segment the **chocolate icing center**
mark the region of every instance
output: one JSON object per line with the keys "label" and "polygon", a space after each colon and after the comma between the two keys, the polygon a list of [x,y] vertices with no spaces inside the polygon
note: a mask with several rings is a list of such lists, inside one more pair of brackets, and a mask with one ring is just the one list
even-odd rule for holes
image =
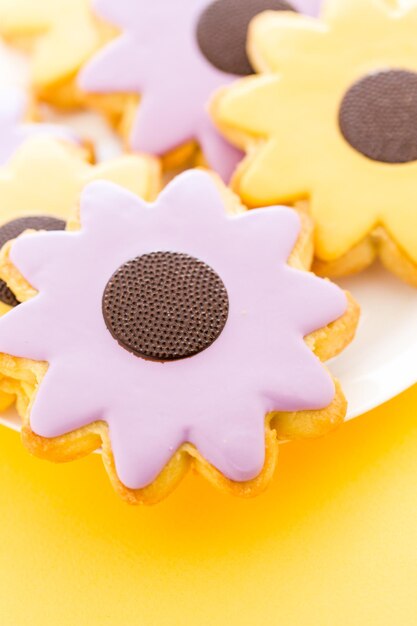
{"label": "chocolate icing center", "polygon": [[280,10],[295,11],[294,6],[289,2],[282,0],[215,0],[205,10],[200,17],[197,28],[197,40],[201,51],[208,61],[216,68],[227,73],[243,76],[252,74],[253,70],[246,51],[247,35],[250,22],[258,14],[267,10]]}
{"label": "chocolate icing center", "polygon": [[203,262],[186,254],[171,252],[156,252],[141,256],[121,266],[107,284],[103,298],[103,316],[108,329],[121,346],[137,356],[154,361],[172,361],[187,358],[197,354],[208,348],[220,335],[228,319],[229,301],[225,286],[215,271]]}
{"label": "chocolate icing center", "polygon": [[8,287],[6,283],[2,280],[0,280],[0,301],[5,304],[11,307],[15,307],[20,304],[12,291]]}
{"label": "chocolate icing center", "polygon": [[[0,227],[0,249],[9,241],[17,237],[27,230],[43,230],[48,231],[65,230],[66,226],[65,221],[49,216],[29,216],[16,219],[9,222]],[[4,281],[0,280],[0,301],[9,306],[14,307],[20,303]]]}
{"label": "chocolate icing center", "polygon": [[342,134],[348,143],[356,150],[370,159],[384,163],[397,164],[411,162],[417,160],[417,73],[403,70],[388,70],[369,75],[356,82],[345,94],[339,111],[339,123]]}

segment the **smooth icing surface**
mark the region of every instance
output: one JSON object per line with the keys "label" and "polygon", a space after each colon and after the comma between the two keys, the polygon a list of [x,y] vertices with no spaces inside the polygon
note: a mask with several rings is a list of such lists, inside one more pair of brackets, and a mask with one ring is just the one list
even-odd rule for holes
{"label": "smooth icing surface", "polygon": [[21,145],[28,139],[33,137],[46,135],[62,141],[75,142],[79,142],[74,132],[69,129],[59,125],[27,123],[23,121],[28,108],[28,99],[24,90],[12,87],[0,88],[0,166],[5,165],[10,158]]}
{"label": "smooth icing surface", "polygon": [[32,80],[37,86],[46,87],[54,86],[58,82],[71,78],[95,51],[100,43],[100,35],[96,20],[91,10],[91,0],[0,0],[0,32],[10,39],[19,38],[22,34],[36,37],[36,42],[31,52],[32,64]]}
{"label": "smooth icing surface", "polygon": [[77,146],[65,145],[47,137],[34,137],[22,145],[4,167],[0,167],[0,225],[20,217],[38,215],[50,215],[66,220],[73,211],[83,187],[93,180],[104,179],[120,184],[135,193],[149,199],[156,184],[155,177],[148,159],[137,156],[127,156],[95,166],[90,165],[83,159]]}
{"label": "smooth icing surface", "polygon": [[[239,482],[256,477],[264,466],[264,415],[273,410],[293,411],[324,408],[331,403],[335,392],[332,379],[316,356],[306,347],[303,337],[344,315],[348,303],[342,289],[309,273],[290,268],[286,263],[301,230],[296,212],[281,206],[227,216],[222,197],[210,175],[195,170],[182,175],[166,188],[152,206],[119,187],[105,182],[95,182],[84,190],[81,201],[81,231],[22,235],[12,247],[11,260],[39,294],[0,320],[0,350],[9,354],[49,362],[49,370],[40,387],[30,415],[31,428],[40,435],[52,438],[98,420],[107,421],[118,475],[127,488],[141,488],[151,483],[183,442],[193,443],[205,458],[228,477]],[[108,331],[102,313],[103,291],[116,269],[131,259],[157,251],[174,251],[188,254],[208,264],[222,279],[229,295],[229,316],[223,332],[208,349],[188,359],[163,363],[143,360],[122,348]]]}
{"label": "smooth icing surface", "polygon": [[240,130],[252,139],[260,135],[269,139],[264,146],[250,156],[237,175],[235,183],[238,191],[246,202],[253,205],[292,201],[304,197],[310,197],[312,214],[316,223],[316,256],[325,261],[331,261],[345,254],[378,224],[382,224],[413,261],[417,263],[417,162],[392,165],[371,160],[352,148],[344,138],[339,127],[339,109],[345,94],[361,78],[382,70],[398,69],[417,72],[417,4],[409,3],[407,8],[393,10],[393,4],[376,0],[326,0],[321,20],[290,14],[268,14],[257,18],[253,30],[253,45],[262,61],[273,73],[237,83],[214,104],[214,115],[219,125],[226,130]]}
{"label": "smooth icing surface", "polygon": [[[242,155],[222,138],[214,127],[207,113],[207,104],[212,93],[218,88],[229,84],[235,80],[235,76],[223,73],[209,63],[199,49],[196,34],[199,17],[212,0],[183,0],[176,2],[169,0],[96,0],[95,5],[99,14],[122,29],[123,34],[97,55],[81,74],[80,85],[85,91],[102,93],[115,92],[137,93],[141,95],[141,102],[131,136],[132,149],[160,156],[195,138],[201,146],[208,164],[222,175],[225,180],[229,179]],[[312,14],[317,13],[319,0],[297,0],[293,6]]]}

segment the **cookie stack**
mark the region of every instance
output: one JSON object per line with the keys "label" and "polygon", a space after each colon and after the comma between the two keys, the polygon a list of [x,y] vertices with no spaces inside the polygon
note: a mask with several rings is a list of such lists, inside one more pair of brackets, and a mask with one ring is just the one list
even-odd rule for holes
{"label": "cookie stack", "polygon": [[[329,279],[362,271],[379,257],[388,270],[417,287],[417,0],[153,0],[0,0],[0,32],[9,45],[23,49],[31,65],[30,89],[3,88],[0,97],[0,409],[15,405],[21,419],[23,444],[36,455],[57,462],[75,459],[99,449],[113,486],[127,502],[152,504],[166,497],[192,467],[222,490],[242,496],[257,496],[273,478],[280,442],[324,435],[343,422],[348,407],[343,391],[324,364],[353,341],[359,317],[359,304]],[[113,160],[97,161],[94,141],[49,121],[51,109],[67,113],[79,108],[104,118],[124,146]]]}

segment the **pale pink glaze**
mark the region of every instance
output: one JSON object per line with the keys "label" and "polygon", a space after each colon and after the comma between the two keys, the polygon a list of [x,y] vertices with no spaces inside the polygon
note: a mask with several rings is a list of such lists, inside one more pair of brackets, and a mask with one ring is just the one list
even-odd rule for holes
{"label": "pale pink glaze", "polygon": [[[197,23],[202,13],[212,0],[95,0],[96,11],[104,18],[121,28],[124,33],[95,56],[80,75],[80,86],[84,91],[103,93],[121,92],[141,94],[141,103],[131,137],[131,149],[160,156],[193,139],[198,141],[209,165],[228,182],[242,154],[224,140],[215,128],[208,115],[207,106],[211,96],[216,90],[233,82],[237,77],[219,71],[208,62],[198,47],[196,36]],[[301,11],[313,15],[318,13],[321,0],[295,0],[291,3]]]}
{"label": "pale pink glaze", "polygon": [[0,88],[0,166],[5,165],[15,152],[24,142],[32,137],[46,135],[64,141],[75,143],[79,143],[79,140],[71,130],[58,125],[46,124],[24,123],[23,121],[28,107],[28,99],[26,93],[21,89],[13,87]]}
{"label": "pale pink glaze", "polygon": [[[153,481],[180,445],[187,441],[193,443],[205,458],[229,478],[240,482],[257,476],[264,464],[264,417],[271,410],[294,411],[327,407],[336,393],[330,376],[302,338],[342,316],[347,308],[345,293],[338,287],[307,272],[291,269],[286,263],[301,230],[298,215],[291,209],[276,207],[250,211],[238,216],[227,216],[221,195],[209,174],[190,170],[171,183],[152,206],[125,190],[107,182],[93,182],[84,191],[81,202],[81,232],[55,232],[24,235],[12,246],[11,260],[40,294],[0,319],[0,352],[48,362],[50,366],[31,411],[31,428],[38,434],[48,438],[70,432],[96,420],[107,421],[118,474],[122,482],[130,488],[144,487]],[[229,294],[230,312],[224,331],[208,349],[189,359],[166,363],[148,362],[125,351],[109,333],[102,315],[102,294],[113,273],[126,261],[154,251],[183,252],[202,260],[220,275]]]}

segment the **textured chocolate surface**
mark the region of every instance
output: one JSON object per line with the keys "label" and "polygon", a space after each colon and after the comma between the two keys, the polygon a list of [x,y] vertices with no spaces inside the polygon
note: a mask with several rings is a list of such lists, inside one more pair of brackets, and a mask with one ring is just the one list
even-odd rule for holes
{"label": "textured chocolate surface", "polygon": [[411,162],[417,160],[417,73],[401,70],[389,70],[366,76],[353,85],[344,96],[339,113],[339,123],[341,132],[348,143],[356,150],[365,156],[373,160],[386,163],[397,164]]}
{"label": "textured chocolate surface", "polygon": [[5,304],[11,307],[18,306],[19,302],[13,293],[8,287],[6,283],[2,280],[0,280],[0,301]]}
{"label": "textured chocolate surface", "polygon": [[248,28],[251,21],[257,14],[267,10],[279,10],[296,11],[291,3],[283,0],[215,0],[201,15],[197,28],[197,39],[200,49],[209,62],[218,69],[228,73],[242,76],[253,74],[253,69],[248,58],[246,48]]}
{"label": "textured chocolate surface", "polygon": [[[16,219],[7,223],[0,227],[0,249],[9,241],[17,237],[27,230],[44,230],[48,231],[61,230],[65,230],[66,226],[65,221],[49,216],[29,216]],[[9,306],[15,307],[20,303],[11,291],[3,281],[0,281],[0,301]]]}
{"label": "textured chocolate surface", "polygon": [[67,224],[63,220],[49,216],[29,216],[16,219],[7,223],[0,227],[0,248],[9,241],[16,238],[27,230],[42,230],[46,231],[65,230]]}
{"label": "textured chocolate surface", "polygon": [[103,298],[103,315],[108,329],[121,346],[139,357],[156,361],[171,361],[190,357],[206,349],[216,340],[223,330],[228,318],[229,306],[228,294],[221,279],[212,268],[201,261],[185,254],[170,252],[156,252],[138,257],[120,267],[107,284]]}

